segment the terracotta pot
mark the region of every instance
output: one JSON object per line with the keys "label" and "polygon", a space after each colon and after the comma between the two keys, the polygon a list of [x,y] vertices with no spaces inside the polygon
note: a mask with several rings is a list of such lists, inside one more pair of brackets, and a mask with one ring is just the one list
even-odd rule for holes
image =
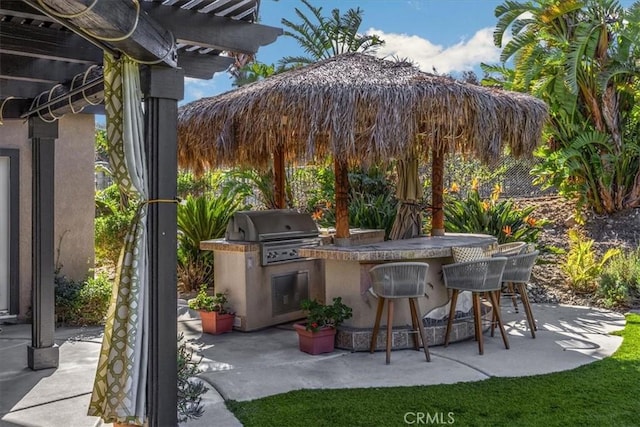
{"label": "terracotta pot", "polygon": [[329,353],[334,351],[336,330],[335,328],[323,328],[316,332],[308,331],[307,332],[305,324],[295,323],[294,327],[298,334],[299,340],[299,346],[300,350],[309,354],[314,355],[325,353]]}
{"label": "terracotta pot", "polygon": [[207,333],[216,335],[232,331],[235,314],[220,314],[214,311],[199,311],[201,319],[203,333]]}

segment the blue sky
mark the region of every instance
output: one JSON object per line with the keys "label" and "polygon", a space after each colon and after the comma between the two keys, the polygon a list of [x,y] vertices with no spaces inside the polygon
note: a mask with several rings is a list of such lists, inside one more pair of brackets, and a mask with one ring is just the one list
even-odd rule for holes
{"label": "blue sky", "polygon": [[[360,7],[364,11],[363,22],[360,28],[363,32],[378,34],[386,43],[376,54],[380,56],[396,56],[410,59],[426,71],[432,71],[434,66],[439,72],[456,74],[466,70],[478,71],[480,62],[498,63],[500,50],[493,45],[492,32],[497,21],[494,15],[495,7],[504,2],[491,0],[312,0],[312,4],[323,7],[323,15],[329,15],[332,9],[338,8],[342,14],[350,8]],[[262,0],[260,12],[261,24],[283,28],[280,21],[283,17],[293,22],[301,22],[293,10],[297,7],[307,15],[308,9],[298,0]],[[215,95],[232,89],[230,76],[225,73],[218,73],[210,81],[187,80],[185,87],[185,98],[181,104],[203,97]],[[260,62],[276,63],[282,56],[304,54],[291,37],[281,36],[274,43],[260,48],[257,57]]]}

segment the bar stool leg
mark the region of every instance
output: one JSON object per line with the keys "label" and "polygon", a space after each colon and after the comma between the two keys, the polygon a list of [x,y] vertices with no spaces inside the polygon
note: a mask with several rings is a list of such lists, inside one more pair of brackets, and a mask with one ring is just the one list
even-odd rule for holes
{"label": "bar stool leg", "polygon": [[387,325],[386,358],[386,364],[390,364],[390,356],[392,344],[392,331],[393,321],[394,303],[393,299],[388,299],[387,306]]}
{"label": "bar stool leg", "polygon": [[519,309],[518,308],[516,291],[515,290],[514,285],[512,282],[508,282],[507,287],[508,287],[508,291],[511,295],[512,303],[513,304],[515,313],[519,313]]}
{"label": "bar stool leg", "polygon": [[413,298],[408,298],[408,301],[410,310],[410,314],[412,325],[412,337],[414,345],[414,349],[419,352],[420,347],[420,343],[418,335],[418,316],[416,311],[415,304],[413,304]]}
{"label": "bar stool leg", "polygon": [[507,335],[503,325],[497,301],[497,297],[494,293],[490,293],[491,303],[497,319],[498,324],[503,340],[506,349],[509,349],[509,344]]}
{"label": "bar stool leg", "polygon": [[535,338],[535,332],[537,328],[533,316],[525,284],[520,282],[517,286],[518,286],[518,290],[521,296],[522,303],[524,307],[525,314],[531,331],[532,338]]}
{"label": "bar stool leg", "polygon": [[478,341],[479,353],[481,355],[483,355],[483,337],[482,332],[481,317],[480,298],[479,293],[473,291],[472,295],[474,318],[474,323],[476,340]]}
{"label": "bar stool leg", "polygon": [[456,305],[459,291],[457,289],[453,289],[452,292],[450,310],[448,318],[446,330],[445,335],[444,347],[447,347],[449,343],[449,338],[452,325],[455,314]]}
{"label": "bar stool leg", "polygon": [[376,314],[376,318],[372,335],[370,347],[370,353],[374,353],[376,346],[379,329],[381,317],[384,305],[384,297],[378,297],[378,302]]}
{"label": "bar stool leg", "polygon": [[417,305],[417,300],[414,298],[409,298],[409,303],[411,308],[412,316],[414,316],[413,323],[417,323],[415,327],[417,328],[417,333],[419,333],[422,344],[427,362],[431,361],[425,332],[424,327],[421,320],[418,315]]}

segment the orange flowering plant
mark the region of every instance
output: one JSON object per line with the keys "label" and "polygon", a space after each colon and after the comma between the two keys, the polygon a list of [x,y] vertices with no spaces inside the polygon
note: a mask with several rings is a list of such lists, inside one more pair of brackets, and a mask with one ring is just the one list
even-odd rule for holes
{"label": "orange flowering plant", "polygon": [[504,200],[500,199],[502,189],[499,184],[495,186],[489,198],[485,199],[481,198],[478,191],[478,181],[474,178],[471,188],[465,196],[461,195],[459,187],[454,184],[451,191],[445,201],[445,229],[450,232],[476,233],[489,234],[497,237],[499,243],[522,241],[530,243],[536,243],[540,233],[548,221],[544,219],[533,217],[534,207],[519,208],[509,199]]}

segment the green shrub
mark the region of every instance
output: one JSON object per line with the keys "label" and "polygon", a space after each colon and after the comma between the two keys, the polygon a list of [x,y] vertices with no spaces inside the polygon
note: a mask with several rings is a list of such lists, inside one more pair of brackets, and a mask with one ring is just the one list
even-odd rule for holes
{"label": "green shrub", "polygon": [[178,337],[177,367],[178,389],[178,421],[182,423],[190,419],[200,418],[204,414],[204,409],[201,403],[201,397],[208,389],[201,381],[193,381],[190,379],[201,372],[199,365],[202,359],[194,360],[194,351],[188,347],[184,340],[184,336],[181,332]]}
{"label": "green shrub", "polygon": [[81,306],[80,311],[80,323],[88,325],[100,324],[104,323],[106,314],[110,303],[113,285],[105,274],[100,274],[93,278],[91,277],[86,280],[80,290],[79,297]]}
{"label": "green shrub", "polygon": [[76,320],[78,319],[78,312],[80,309],[80,301],[79,294],[83,284],[82,282],[72,280],[65,276],[56,275],[54,279],[55,289],[55,307],[56,323],[61,324],[76,324]]}
{"label": "green shrub", "polygon": [[95,242],[96,265],[116,264],[118,260],[129,225],[135,213],[135,206],[121,193],[116,184],[114,184],[101,191],[96,192],[95,202],[96,204],[96,217],[94,222]]}
{"label": "green shrub", "polygon": [[602,298],[603,304],[607,307],[627,306],[632,300],[640,297],[640,247],[633,251],[622,254],[611,259],[604,268],[600,277],[599,284],[596,294]]}
{"label": "green shrub", "polygon": [[608,249],[599,261],[593,247],[594,241],[590,239],[583,239],[576,230],[568,230],[569,244],[569,250],[565,260],[561,263],[560,268],[569,278],[569,285],[574,291],[587,293],[592,292],[596,289],[598,279],[602,273],[607,262],[612,258],[620,254],[620,249]]}
{"label": "green shrub", "polygon": [[109,263],[116,264],[120,254],[129,225],[135,213],[132,209],[125,211],[118,211],[96,218],[94,223],[95,231],[95,247],[96,265],[102,265]]}
{"label": "green shrub", "polygon": [[[522,241],[530,243],[537,243],[543,225],[548,222],[543,219],[537,219],[533,217],[534,207],[518,209],[511,200],[498,200],[500,188],[496,187],[490,199],[481,199],[476,187],[468,192],[466,198],[458,198],[454,196],[448,196],[445,205],[445,228],[448,232],[475,233],[489,234],[497,237],[499,243]],[[456,194],[457,188],[455,184],[448,194]]]}
{"label": "green shrub", "polygon": [[70,279],[65,276],[56,275],[54,280],[55,284],[55,310],[57,323],[72,326],[97,325],[103,323],[109,306],[112,290],[112,285],[105,275],[99,275],[95,278],[89,278],[84,281],[75,281]]}

